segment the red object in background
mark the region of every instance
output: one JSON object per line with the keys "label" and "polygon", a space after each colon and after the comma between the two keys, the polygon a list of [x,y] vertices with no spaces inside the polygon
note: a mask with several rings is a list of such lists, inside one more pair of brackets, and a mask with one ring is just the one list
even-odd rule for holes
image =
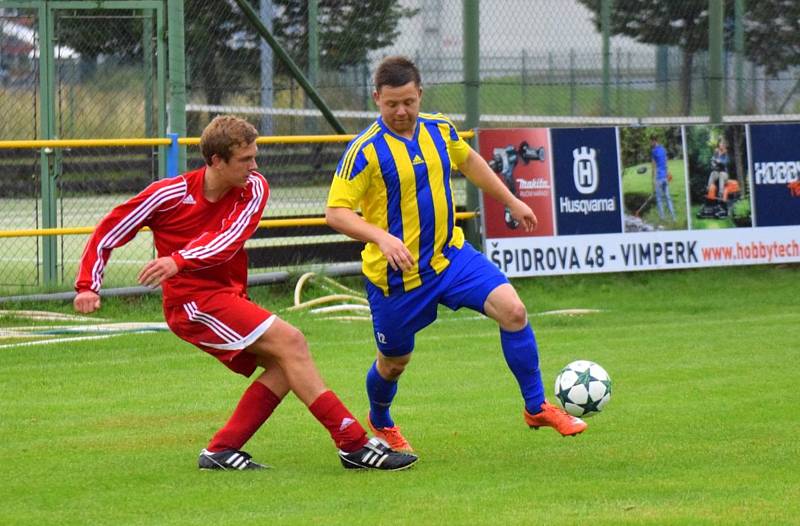
{"label": "red object in background", "polygon": [[503,204],[484,194],[482,197],[486,238],[496,238],[546,236],[554,236],[553,211],[553,183],[550,168],[550,149],[548,128],[526,128],[524,129],[496,129],[478,130],[479,153],[490,164],[497,175],[504,183],[514,188],[514,194],[532,208],[538,220],[538,226],[534,231],[528,232],[522,227],[512,228]]}

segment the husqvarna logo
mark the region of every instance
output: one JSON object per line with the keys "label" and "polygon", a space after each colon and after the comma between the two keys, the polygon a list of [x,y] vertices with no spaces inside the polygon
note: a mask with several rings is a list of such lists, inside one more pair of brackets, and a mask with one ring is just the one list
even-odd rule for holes
{"label": "husqvarna logo", "polygon": [[593,194],[597,189],[599,180],[596,156],[597,152],[594,148],[583,147],[573,149],[573,176],[576,189],[582,194]]}

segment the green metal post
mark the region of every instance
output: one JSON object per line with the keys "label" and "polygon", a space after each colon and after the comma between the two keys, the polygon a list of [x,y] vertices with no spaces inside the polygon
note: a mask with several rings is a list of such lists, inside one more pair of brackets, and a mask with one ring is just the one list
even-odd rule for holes
{"label": "green metal post", "polygon": [[[166,95],[167,91],[166,66],[167,33],[166,35],[164,9],[159,6],[156,11],[156,85],[158,104],[158,114],[157,118],[158,126],[158,136],[162,137],[166,136],[167,130],[167,114]],[[167,177],[167,147],[162,145],[158,147],[158,161],[159,179]]]}
{"label": "green metal post", "polygon": [[527,58],[527,52],[524,48],[521,52],[521,107],[521,113],[526,114],[529,108],[528,93],[528,81]]}
{"label": "green metal post", "polygon": [[621,116],[622,112],[622,65],[622,50],[618,47],[616,54],[616,73],[615,77],[616,91],[615,89],[616,97],[616,114]]}
{"label": "green metal post", "polygon": [[308,70],[309,80],[315,85],[318,79],[319,59],[319,35],[318,12],[318,0],[308,0]]}
{"label": "green metal post", "polygon": [[[183,0],[168,0],[168,15],[169,49],[168,53],[169,67],[169,86],[170,114],[169,131],[186,137],[186,88],[185,65],[184,20]],[[186,170],[186,154],[185,147],[181,146],[179,154],[179,170],[182,172]]]}
{"label": "green metal post", "polygon": [[669,68],[668,64],[669,54],[669,50],[667,46],[660,45],[656,49],[656,86],[661,85],[663,97],[661,103],[662,113],[667,114],[669,110]]}
{"label": "green metal post", "polygon": [[723,0],[709,0],[709,72],[709,115],[712,123],[720,123],[722,119],[723,89],[723,25],[724,9]]}
{"label": "green metal post", "polygon": [[[310,84],[316,88],[318,84],[319,56],[319,40],[318,17],[318,0],[308,0],[308,76]],[[317,121],[314,117],[310,117],[306,120],[308,133],[318,133]],[[306,96],[306,108],[313,107],[313,102]]]}
{"label": "green metal post", "polygon": [[613,0],[602,0],[601,5],[602,55],[602,114],[607,116],[611,114],[610,99],[610,44],[611,22],[611,15],[613,8]]}
{"label": "green metal post", "polygon": [[153,31],[153,23],[152,10],[148,9],[142,9],[142,39],[144,78],[144,123],[145,137],[153,137],[153,91],[154,86],[152,41]]}
{"label": "green metal post", "polygon": [[744,46],[744,40],[743,21],[745,13],[745,0],[735,0],[734,11],[735,24],[734,27],[734,43],[736,56],[735,61],[736,91],[736,113],[741,115],[744,111],[744,99],[745,95],[744,90],[744,55],[745,51]]}
{"label": "green metal post", "polygon": [[555,115],[558,110],[559,109],[555,103],[557,97],[552,96],[552,93],[556,91],[556,87],[555,69],[553,52],[548,50],[548,76],[547,74],[548,86],[547,106],[549,115]]}
{"label": "green metal post", "polygon": [[569,55],[569,75],[570,97],[570,111],[569,115],[576,115],[576,75],[575,71],[576,63],[575,51],[574,48],[570,48]]}
{"label": "green metal post", "polygon": [[371,95],[373,90],[372,81],[370,77],[369,66],[365,60],[360,66],[361,74],[361,86],[363,86],[362,95],[363,102],[362,106],[365,112],[373,109]]}
{"label": "green metal post", "polygon": [[[41,3],[38,10],[39,54],[40,92],[41,102],[40,121],[41,139],[56,139],[55,112],[55,73],[53,36],[54,32],[53,12],[47,3]],[[57,192],[55,175],[51,170],[53,159],[53,151],[49,148],[42,148],[40,156],[41,197],[42,203],[42,228],[57,228]],[[54,286],[57,281],[57,236],[42,236],[43,270],[44,282],[46,286]]]}
{"label": "green metal post", "polygon": [[253,27],[259,34],[270,46],[275,54],[287,67],[290,71],[292,75],[304,89],[306,93],[314,102],[328,122],[338,134],[345,134],[345,128],[333,114],[330,109],[296,64],[259,19],[258,15],[247,0],[235,0],[238,5],[246,17],[251,23]]}
{"label": "green metal post", "polygon": [[[480,27],[480,11],[479,0],[463,0],[463,33],[464,74],[466,114],[465,125],[466,129],[474,129],[478,127],[480,118],[480,41],[479,37]],[[478,222],[470,219],[464,226],[465,236],[476,248],[482,247]],[[466,197],[466,204],[467,210],[472,211],[478,210],[480,205],[478,189],[471,184],[467,184]],[[473,142],[477,149],[477,138]]]}
{"label": "green metal post", "polygon": [[465,127],[474,128],[478,126],[480,113],[479,99],[480,87],[480,51],[479,22],[480,18],[479,9],[479,0],[463,0],[464,22],[464,37],[463,41],[464,53],[464,63],[466,116]]}

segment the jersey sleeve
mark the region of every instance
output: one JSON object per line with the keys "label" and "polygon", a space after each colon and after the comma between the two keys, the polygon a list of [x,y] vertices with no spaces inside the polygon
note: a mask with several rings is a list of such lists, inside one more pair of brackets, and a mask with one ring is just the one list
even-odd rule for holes
{"label": "jersey sleeve", "polygon": [[468,143],[461,138],[452,122],[448,119],[446,119],[448,127],[448,139],[449,151],[452,163],[456,166],[460,165],[466,161],[469,155],[470,149]]}
{"label": "jersey sleeve", "polygon": [[183,199],[187,190],[186,180],[182,178],[166,179],[151,184],[136,196],[112,209],[99,223],[87,242],[80,260],[74,289],[79,293],[86,291],[100,292],[105,269],[111,254],[112,250],[128,243],[156,212],[173,207]]}
{"label": "jersey sleeve", "polygon": [[357,147],[351,144],[345,152],[339,162],[332,181],[326,206],[333,208],[348,208],[354,210],[358,208],[361,199],[369,187],[371,166],[375,160],[371,154],[375,150],[371,146],[363,147]]}
{"label": "jersey sleeve", "polygon": [[216,266],[229,260],[241,249],[257,228],[269,197],[269,186],[261,174],[251,173],[247,189],[242,195],[242,198],[234,203],[230,212],[218,227],[204,232],[187,243],[183,249],[171,254],[180,271],[186,270],[191,271]]}

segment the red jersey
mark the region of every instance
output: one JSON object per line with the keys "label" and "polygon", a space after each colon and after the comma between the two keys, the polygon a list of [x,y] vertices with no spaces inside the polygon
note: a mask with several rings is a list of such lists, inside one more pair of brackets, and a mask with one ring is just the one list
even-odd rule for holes
{"label": "red jersey", "polygon": [[250,172],[246,188],[232,188],[217,202],[208,202],[203,193],[205,171],[205,167],[174,178],[160,180],[151,184],[136,196],[116,207],[103,218],[88,241],[83,253],[77,275],[75,288],[78,292],[89,291],[99,292],[105,268],[112,250],[129,242],[143,226],[147,226],[152,230],[158,257],[172,256],[180,272],[162,283],[164,305],[179,305],[193,300],[204,293],[219,292],[245,293],[247,283],[247,256],[243,245],[256,229],[269,197],[269,186],[264,177],[256,172]]}

